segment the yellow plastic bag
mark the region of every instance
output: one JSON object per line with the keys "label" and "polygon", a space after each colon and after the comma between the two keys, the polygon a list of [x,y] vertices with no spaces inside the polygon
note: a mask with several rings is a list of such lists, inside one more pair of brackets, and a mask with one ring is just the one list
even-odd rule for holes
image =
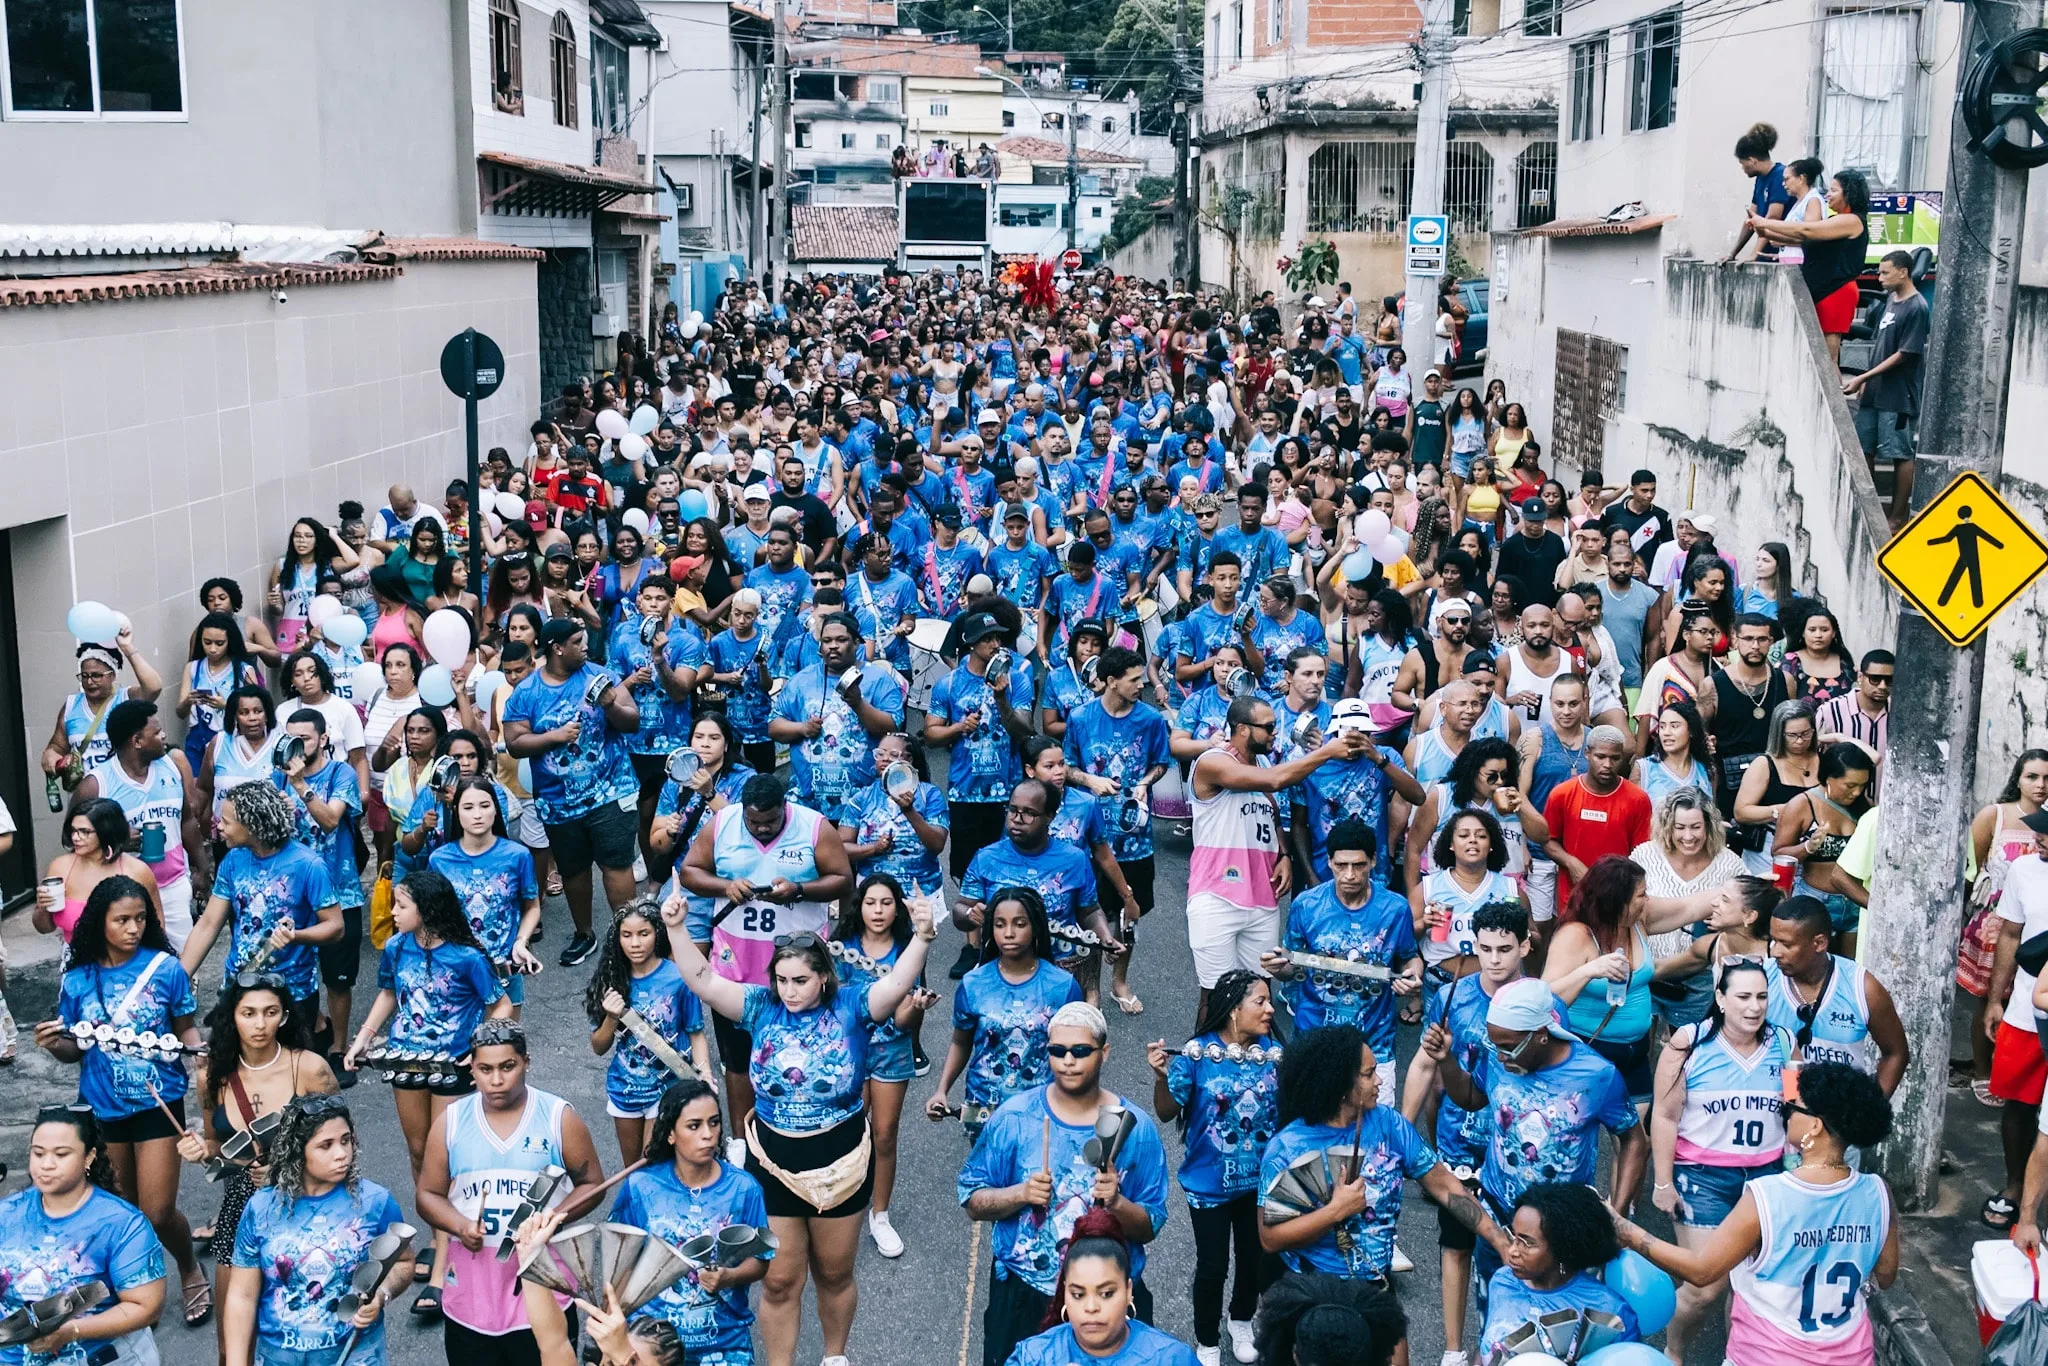
{"label": "yellow plastic bag", "polygon": [[373,947],[380,951],[394,933],[392,865],[388,862],[381,865],[369,901],[369,936]]}

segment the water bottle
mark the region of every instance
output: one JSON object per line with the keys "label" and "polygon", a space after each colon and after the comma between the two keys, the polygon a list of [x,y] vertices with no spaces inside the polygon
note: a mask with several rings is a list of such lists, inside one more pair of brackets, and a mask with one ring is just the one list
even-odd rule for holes
{"label": "water bottle", "polygon": [[1606,983],[1606,999],[1610,1008],[1618,1010],[1626,1003],[1631,985],[1627,979],[1617,981],[1609,978]]}

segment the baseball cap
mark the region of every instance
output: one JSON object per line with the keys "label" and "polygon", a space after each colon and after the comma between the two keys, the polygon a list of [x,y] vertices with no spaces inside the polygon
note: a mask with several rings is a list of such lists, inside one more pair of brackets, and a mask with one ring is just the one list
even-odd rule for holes
{"label": "baseball cap", "polygon": [[1028,521],[1030,517],[1030,510],[1026,505],[1013,503],[1006,506],[1001,519],[1006,523],[1013,520]]}
{"label": "baseball cap", "polygon": [[1545,518],[1548,508],[1541,497],[1533,496],[1524,501],[1520,506],[1519,510],[1525,518]]}
{"label": "baseball cap", "polygon": [[1474,651],[1467,655],[1462,667],[1462,673],[1468,675],[1479,672],[1495,673],[1498,669],[1496,661],[1491,654],[1481,651]]}
{"label": "baseball cap", "polygon": [[2020,823],[2032,832],[2038,835],[2048,835],[2048,808],[2031,814],[2019,817]]}
{"label": "baseball cap", "polygon": [[548,546],[544,553],[544,559],[557,559],[568,560],[573,559],[573,553],[568,545],[561,543],[556,543]]}
{"label": "baseball cap", "polygon": [[1358,698],[1345,698],[1333,705],[1331,729],[1333,734],[1342,734],[1355,730],[1371,734],[1373,727],[1369,704]]}
{"label": "baseball cap", "polygon": [[1001,634],[1002,628],[991,613],[984,612],[974,612],[965,617],[961,624],[961,640],[970,647],[991,636]]}
{"label": "baseball cap", "polygon": [[970,599],[989,595],[993,593],[995,588],[993,580],[986,573],[978,573],[971,576],[965,584],[965,593]]}
{"label": "baseball cap", "polygon": [[977,427],[987,425],[1001,425],[1003,419],[1001,413],[992,407],[984,407],[977,419]]}
{"label": "baseball cap", "polygon": [[692,555],[678,556],[669,563],[670,578],[679,583],[696,568],[703,564],[705,557]]}
{"label": "baseball cap", "polygon": [[768,485],[764,482],[757,482],[747,486],[742,493],[742,500],[746,502],[772,502],[772,493]]}
{"label": "baseball cap", "polygon": [[1559,1021],[1554,994],[1547,983],[1538,978],[1524,978],[1503,986],[1496,991],[1487,1009],[1486,1024],[1522,1034],[1544,1028],[1556,1038],[1569,1041],[1572,1036]]}
{"label": "baseball cap", "polygon": [[934,520],[941,525],[958,531],[963,524],[962,510],[955,504],[947,503],[938,508],[934,514]]}

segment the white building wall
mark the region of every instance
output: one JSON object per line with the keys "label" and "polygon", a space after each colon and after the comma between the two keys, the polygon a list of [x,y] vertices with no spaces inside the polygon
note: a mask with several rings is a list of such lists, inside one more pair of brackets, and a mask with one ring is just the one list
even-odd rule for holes
{"label": "white building wall", "polygon": [[[2048,589],[2040,580],[1994,622],[1988,633],[1976,783],[1978,801],[1993,800],[2021,750],[2048,744]],[[2048,290],[2031,284],[2022,288],[2014,318],[2014,353],[2011,367],[2001,492],[2037,530],[2048,528],[2048,453],[2035,435],[2048,428]]]}
{"label": "white building wall", "polygon": [[[588,109],[590,38],[589,12],[586,0],[553,0],[541,5],[520,3],[524,112],[515,116],[495,108],[491,80],[490,14],[487,0],[469,0],[471,42],[469,63],[476,149],[580,165],[593,163],[593,146]],[[550,25],[557,11],[568,13],[577,39],[577,119],[574,128],[557,125],[551,91]]]}
{"label": "white building wall", "polygon": [[[73,646],[63,619],[73,600],[98,599],[128,614],[150,662],[170,680],[183,663],[201,581],[218,574],[237,578],[248,602],[260,608],[265,570],[280,554],[292,520],[306,514],[333,525],[340,500],[357,499],[374,513],[392,482],[407,482],[430,504],[465,467],[461,406],[439,379],[438,356],[448,337],[471,325],[498,340],[507,358],[507,381],[480,409],[480,445],[524,449],[526,424],[540,405],[534,262],[409,262],[396,280],[292,288],[285,306],[263,291],[0,311],[0,474],[12,493],[0,503],[0,526],[10,529],[28,753],[38,751],[72,682]],[[54,821],[37,802],[38,849],[54,849]],[[66,359],[87,352],[104,358],[103,368],[80,368]]]}

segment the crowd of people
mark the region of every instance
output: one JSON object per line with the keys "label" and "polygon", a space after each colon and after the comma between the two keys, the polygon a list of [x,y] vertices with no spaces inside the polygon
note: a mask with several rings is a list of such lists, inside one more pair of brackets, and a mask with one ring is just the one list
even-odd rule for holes
{"label": "crowd of people", "polygon": [[[1892,656],[1853,652],[1778,540],[1737,559],[1709,513],[1666,510],[1655,476],[1552,478],[1522,405],[1362,332],[1350,290],[1295,322],[1098,271],[1048,301],[970,273],[750,284],[622,353],[432,506],[408,488],[294,523],[264,584],[208,581],[177,676],[155,672],[127,629],[90,631],[42,760],[67,841],[39,889],[35,925],[68,943],[60,1007],[33,1042],[78,1070],[79,1102],[37,1115],[25,1190],[0,1203],[0,1316],[97,1278],[109,1297],[27,1344],[30,1364],[154,1360],[153,1325],[213,1323],[225,1361],[378,1366],[387,1304],[442,1327],[449,1361],[569,1364],[586,1334],[609,1362],[792,1363],[809,1282],[828,1366],[846,1366],[861,1238],[895,1259],[900,1125],[949,976],[952,1020],[922,1112],[964,1124],[958,1203],[991,1230],[983,1363],[1405,1363],[1403,1202],[1436,1205],[1446,1366],[1489,1360],[1540,1315],[1597,1311],[1620,1342],[1659,1334],[1672,1361],[1720,1314],[1731,1364],[1874,1360],[1865,1292],[1897,1271],[1891,1196],[1859,1156],[1885,1136],[1908,1045],[1885,985],[1856,961],[1882,781]],[[2030,750],[1978,833],[1979,890],[1962,980],[1986,997],[1983,1099],[2006,1104],[2011,1188],[1985,1209],[2035,1241],[2048,1146],[2032,1147],[2043,1073],[2021,940],[2048,926],[2048,753]],[[579,968],[611,1134],[538,1085],[521,1004],[548,935]],[[557,1293],[583,1216],[685,1248],[722,1229],[771,1230],[735,1262],[700,1255],[644,1302]],[[372,1074],[393,1084],[412,1190],[366,1181],[346,1090]],[[1148,1097],[1107,1090],[1108,1010],[1162,1016]],[[1142,1001],[1128,970],[1163,915],[1186,921],[1185,995]],[[1193,1265],[1150,1263],[1177,1183],[1193,1230]],[[221,1201],[197,1233],[177,1201],[181,1163],[207,1164]],[[1151,1328],[1155,1294],[1190,1296],[1193,1344]],[[1158,846],[1188,849],[1185,888],[1159,876]],[[1675,1226],[1668,1243],[1631,1221],[1646,1200]]]}

